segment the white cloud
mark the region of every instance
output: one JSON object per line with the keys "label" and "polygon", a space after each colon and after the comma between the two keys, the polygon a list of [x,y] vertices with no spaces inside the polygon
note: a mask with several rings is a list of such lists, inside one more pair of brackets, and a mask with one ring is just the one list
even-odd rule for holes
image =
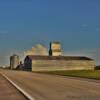
{"label": "white cloud", "polygon": [[28,50],[23,53],[26,55],[47,55],[48,53],[48,51],[46,47],[41,44],[35,44],[37,45],[33,46],[31,50]]}

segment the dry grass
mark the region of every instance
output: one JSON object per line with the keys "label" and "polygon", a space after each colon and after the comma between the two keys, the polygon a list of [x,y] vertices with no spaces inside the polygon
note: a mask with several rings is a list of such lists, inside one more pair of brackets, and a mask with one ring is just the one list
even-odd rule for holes
{"label": "dry grass", "polygon": [[89,78],[96,79],[100,79],[100,70],[86,70],[88,71],[84,70],[75,70],[73,71],[52,71],[42,72],[45,73],[54,74],[58,75],[69,76],[78,77]]}

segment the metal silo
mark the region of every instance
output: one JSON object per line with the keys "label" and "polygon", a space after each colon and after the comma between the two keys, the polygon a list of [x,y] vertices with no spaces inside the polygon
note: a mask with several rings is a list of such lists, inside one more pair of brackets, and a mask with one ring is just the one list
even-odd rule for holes
{"label": "metal silo", "polygon": [[10,59],[10,68],[12,69],[16,69],[19,64],[19,56],[15,54],[11,56]]}

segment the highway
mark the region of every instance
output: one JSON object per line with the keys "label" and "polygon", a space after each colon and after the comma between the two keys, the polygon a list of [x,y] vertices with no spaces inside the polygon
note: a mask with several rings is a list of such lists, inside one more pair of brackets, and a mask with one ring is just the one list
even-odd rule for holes
{"label": "highway", "polygon": [[75,78],[65,77],[53,75],[42,74],[30,72],[18,71],[4,70],[0,70],[1,73],[5,75],[10,79],[22,89],[30,95],[33,99],[34,100],[100,100],[100,83],[98,82],[88,81],[84,79],[84,80],[79,79]]}
{"label": "highway", "polygon": [[0,74],[0,100],[29,100],[21,93],[12,85]]}

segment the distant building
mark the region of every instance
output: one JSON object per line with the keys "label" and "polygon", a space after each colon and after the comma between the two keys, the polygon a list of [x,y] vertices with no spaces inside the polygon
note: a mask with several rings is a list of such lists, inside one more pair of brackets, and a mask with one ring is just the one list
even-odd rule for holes
{"label": "distant building", "polygon": [[94,60],[90,58],[86,57],[78,56],[61,56],[61,46],[59,42],[54,42],[50,43],[50,45],[49,56],[43,55],[27,55],[24,61],[24,70],[31,71],[48,71],[63,70],[94,70],[95,66]]}
{"label": "distant building", "polygon": [[51,42],[50,45],[49,56],[61,56],[61,44],[58,42]]}
{"label": "distant building", "polygon": [[19,70],[23,70],[24,65],[23,64],[21,60],[20,62],[16,69]]}
{"label": "distant building", "polygon": [[19,56],[14,54],[14,56],[13,54],[10,58],[10,68],[12,69],[16,69],[19,64]]}
{"label": "distant building", "polygon": [[25,67],[24,69],[30,71],[48,71],[63,70],[93,70],[95,66],[95,64],[93,60],[87,57],[71,56],[39,56],[29,55],[31,56],[27,56],[24,61]]}

